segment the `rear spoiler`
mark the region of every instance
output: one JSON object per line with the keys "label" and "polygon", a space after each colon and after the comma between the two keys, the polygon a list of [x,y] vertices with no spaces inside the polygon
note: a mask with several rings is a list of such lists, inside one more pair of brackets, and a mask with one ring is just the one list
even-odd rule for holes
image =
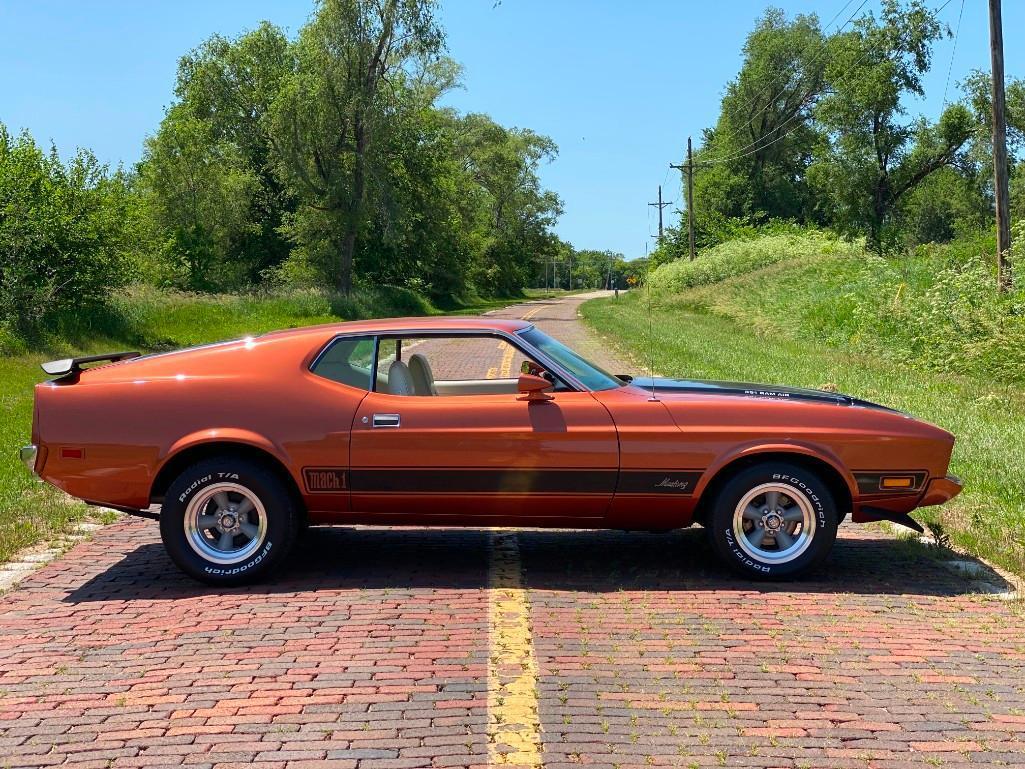
{"label": "rear spoiler", "polygon": [[42,370],[49,375],[61,377],[79,373],[83,370],[83,364],[99,362],[115,362],[138,357],[142,354],[137,351],[118,352],[62,359],[41,363]]}

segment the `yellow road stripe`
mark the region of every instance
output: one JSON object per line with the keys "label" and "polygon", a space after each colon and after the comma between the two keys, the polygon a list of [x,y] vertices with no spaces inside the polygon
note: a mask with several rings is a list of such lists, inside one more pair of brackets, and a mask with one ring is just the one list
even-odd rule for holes
{"label": "yellow road stripe", "polygon": [[509,343],[504,343],[504,351],[500,366],[500,377],[506,379],[510,378],[512,361],[516,351]]}
{"label": "yellow road stripe", "polygon": [[524,320],[528,320],[532,318],[543,309],[544,305],[533,308],[520,317]]}
{"label": "yellow road stripe", "polygon": [[538,712],[538,670],[532,642],[527,593],[523,586],[519,547],[516,531],[492,530],[490,543],[489,594],[488,710],[487,719],[489,764],[541,767],[541,730]]}

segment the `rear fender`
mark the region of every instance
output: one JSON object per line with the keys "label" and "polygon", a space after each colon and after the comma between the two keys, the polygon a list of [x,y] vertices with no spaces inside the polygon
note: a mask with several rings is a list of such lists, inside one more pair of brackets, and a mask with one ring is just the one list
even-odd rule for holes
{"label": "rear fender", "polygon": [[249,430],[238,428],[214,428],[199,431],[183,436],[173,443],[163,455],[154,477],[158,477],[170,463],[174,462],[182,453],[203,446],[220,443],[241,444],[258,450],[267,454],[278,462],[290,474],[297,485],[300,481],[286,453],[281,447],[260,434]]}

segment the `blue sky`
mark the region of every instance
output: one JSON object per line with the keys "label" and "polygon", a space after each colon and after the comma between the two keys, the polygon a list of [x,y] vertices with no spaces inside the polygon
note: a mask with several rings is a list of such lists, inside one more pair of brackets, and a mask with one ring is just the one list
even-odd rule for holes
{"label": "blue sky", "polygon": [[[465,66],[465,88],[447,97],[450,104],[464,111],[485,111],[506,125],[528,127],[551,136],[560,146],[560,156],[542,172],[545,183],[562,197],[566,208],[557,232],[579,248],[611,248],[632,257],[642,255],[656,227],[653,201],[662,182],[665,198],[679,204],[680,177],[666,166],[682,157],[688,133],[698,138],[702,129],[715,121],[723,85],[737,73],[744,38],[768,3],[745,0],[718,2],[580,0],[464,0],[449,0],[441,5],[450,55]],[[179,0],[160,2],[113,0],[0,0],[0,120],[13,130],[26,128],[41,142],[53,141],[64,155],[84,145],[106,162],[131,164],[139,158],[144,137],[155,130],[170,99],[178,57],[215,32],[233,36],[267,19],[295,33],[314,6],[300,0]],[[928,99],[908,105],[911,111],[935,116],[941,107],[948,66],[953,60],[948,98],[957,97],[956,83],[973,68],[989,68],[987,0],[966,0],[955,55],[949,38],[936,46],[933,69],[926,81]],[[1025,2],[1004,1],[1007,76],[1025,77],[1025,50],[1016,44],[1018,30],[1025,29]],[[824,24],[844,6],[844,0],[793,0],[776,3],[790,14],[816,12]],[[955,28],[963,0],[951,0],[940,14],[944,22]],[[879,0],[869,0],[866,8],[878,9]]]}

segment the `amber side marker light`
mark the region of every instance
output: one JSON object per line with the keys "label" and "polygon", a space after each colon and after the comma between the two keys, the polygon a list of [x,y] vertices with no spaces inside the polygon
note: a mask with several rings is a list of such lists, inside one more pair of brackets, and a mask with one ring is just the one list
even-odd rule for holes
{"label": "amber side marker light", "polygon": [[880,478],[880,489],[895,489],[914,488],[915,478],[908,476],[891,476]]}

